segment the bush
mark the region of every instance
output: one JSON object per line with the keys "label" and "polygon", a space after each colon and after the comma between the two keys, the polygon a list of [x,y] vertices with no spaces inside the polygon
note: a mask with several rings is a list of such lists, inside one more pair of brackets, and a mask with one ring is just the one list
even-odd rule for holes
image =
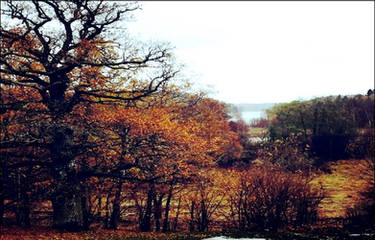
{"label": "bush", "polygon": [[365,191],[361,192],[362,198],[363,200],[356,205],[352,208],[347,209],[346,216],[346,222],[345,227],[350,230],[355,231],[362,231],[368,229],[374,229],[375,225],[375,174],[374,176],[375,171],[374,160],[369,158],[366,162],[366,166],[367,166],[366,170],[361,172],[361,178],[367,181],[369,187]]}
{"label": "bush", "polygon": [[283,139],[278,139],[272,142],[266,143],[263,148],[259,148],[258,153],[258,157],[263,160],[270,163],[275,164],[283,168],[288,171],[295,172],[300,170],[305,171],[311,169],[314,161],[309,155],[310,145],[306,142],[301,134],[291,134],[290,136]]}
{"label": "bush", "polygon": [[351,139],[346,147],[346,151],[351,157],[360,158],[369,158],[374,159],[375,147],[375,132],[373,128],[369,128],[361,131],[359,135],[355,138]]}
{"label": "bush", "polygon": [[251,231],[263,231],[267,229],[272,231],[276,231],[283,227],[291,225],[298,226],[306,224],[311,224],[317,220],[317,207],[323,196],[322,192],[312,190],[306,177],[299,174],[294,174],[282,171],[280,168],[272,165],[260,165],[252,168],[246,171],[241,172],[236,190],[231,192],[229,198],[230,214],[227,218],[231,219],[232,228]]}
{"label": "bush", "polygon": [[269,120],[265,118],[257,118],[250,121],[250,126],[252,127],[261,128],[265,128],[269,127],[271,123],[270,120]]}

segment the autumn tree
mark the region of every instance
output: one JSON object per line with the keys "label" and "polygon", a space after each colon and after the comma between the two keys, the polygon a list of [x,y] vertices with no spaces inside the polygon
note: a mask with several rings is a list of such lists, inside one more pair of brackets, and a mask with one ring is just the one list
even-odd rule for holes
{"label": "autumn tree", "polygon": [[198,231],[200,232],[207,231],[214,221],[218,221],[220,217],[218,213],[221,208],[223,207],[227,193],[223,187],[222,183],[223,173],[219,170],[214,168],[212,169],[204,169],[197,173],[197,177],[193,183],[188,188],[189,192],[185,196],[189,212],[189,231]]}
{"label": "autumn tree", "polygon": [[[45,166],[49,164],[47,158],[48,154],[44,147],[46,143],[42,141],[36,142],[36,139],[43,135],[43,121],[38,114],[41,109],[36,105],[31,103],[33,110],[33,114],[30,114],[25,111],[8,111],[0,116],[1,122],[1,168],[2,176],[1,180],[2,186],[1,199],[0,203],[1,209],[1,218],[4,212],[11,210],[15,213],[18,225],[25,226],[29,226],[30,212],[30,207],[36,201],[47,199],[46,191],[40,189],[44,182],[49,179],[49,175],[46,170]],[[33,101],[34,93],[25,87],[15,88],[7,86],[3,86],[3,90],[1,98],[5,103],[16,99]],[[4,205],[5,199],[9,200],[6,205]]]}
{"label": "autumn tree", "polygon": [[[83,110],[91,104],[113,104],[117,102],[125,105],[158,92],[176,73],[171,63],[169,49],[161,45],[150,46],[132,43],[122,35],[115,39],[113,29],[139,6],[135,3],[120,3],[101,1],[40,1],[20,2],[8,1],[2,2],[1,49],[1,92],[6,95],[11,88],[18,94],[1,102],[1,114],[24,112],[29,116],[34,116],[33,120],[25,124],[38,123],[35,128],[43,129],[37,137],[28,133],[2,141],[2,151],[16,147],[32,146],[36,147],[41,146],[48,152],[48,157],[39,161],[33,158],[23,159],[17,164],[30,166],[35,165],[43,166],[49,169],[52,175],[54,190],[51,196],[54,214],[53,223],[54,227],[61,229],[79,230],[85,227],[85,206],[81,193],[81,175],[78,160],[84,149],[89,137],[78,127],[74,127],[73,114]],[[29,95],[20,95],[17,91],[29,91]],[[85,169],[85,176],[90,176],[90,169]]]}
{"label": "autumn tree", "polygon": [[[256,158],[256,153],[258,146],[258,145],[251,142],[250,137],[250,126],[240,119],[241,120],[235,121],[230,121],[229,124],[231,131],[237,133],[239,141],[243,149],[241,156],[239,159],[233,159],[227,163],[223,164],[232,165],[248,163],[252,160]],[[240,160],[242,161],[237,161]]]}
{"label": "autumn tree", "polygon": [[[151,226],[150,219],[152,206],[157,206],[162,200],[165,194],[161,194],[157,202],[155,197],[158,195],[158,191],[163,192],[164,185],[168,186],[179,181],[178,179],[188,178],[198,166],[209,160],[205,156],[203,151],[206,145],[202,139],[189,132],[191,126],[181,124],[173,118],[175,114],[170,114],[168,108],[159,108],[155,107],[146,109],[128,108],[126,109],[120,106],[116,109],[100,113],[92,119],[95,121],[102,120],[106,127],[106,132],[111,138],[105,137],[106,140],[101,148],[103,162],[90,167],[96,171],[103,172],[103,169],[109,169],[118,173],[121,172],[121,176],[111,174],[119,179],[118,185],[119,195],[121,192],[121,181],[129,180],[145,183],[143,188],[147,193],[147,203],[144,207],[139,204],[140,225],[140,229],[144,231],[149,231]],[[158,212],[156,218],[160,230],[160,213]],[[149,209],[143,214],[144,208]],[[107,119],[107,114],[113,116]],[[101,175],[105,174],[106,170]]]}
{"label": "autumn tree", "polygon": [[239,158],[241,153],[242,147],[239,141],[239,135],[231,129],[227,116],[225,104],[213,99],[205,98],[195,104],[190,106],[180,108],[179,111],[181,117],[180,121],[185,124],[194,121],[197,125],[193,128],[197,136],[204,138],[207,143],[210,147],[207,150],[206,154],[210,156],[215,163],[226,162],[230,159]]}
{"label": "autumn tree", "polygon": [[[237,157],[241,150],[236,134],[230,130],[228,122],[224,115],[223,105],[215,100],[184,94],[184,97],[180,96],[172,102],[165,102],[161,105],[155,105],[146,109],[134,109],[129,108],[115,111],[109,111],[116,124],[110,124],[106,129],[112,129],[111,125],[115,127],[111,135],[115,136],[123,132],[127,133],[126,140],[127,144],[125,148],[127,157],[121,161],[134,167],[125,172],[126,175],[143,183],[133,190],[132,197],[136,206],[138,217],[139,227],[141,231],[159,230],[168,231],[170,227],[169,214],[174,194],[183,186],[196,181],[197,173],[203,169],[209,169],[215,165],[218,159]],[[112,164],[123,158],[117,155],[110,163]],[[96,120],[100,119],[106,113],[100,113]],[[102,122],[109,122],[105,116]],[[112,156],[108,156],[103,159],[108,159]],[[107,149],[104,145],[101,149]]]}
{"label": "autumn tree", "polygon": [[[136,156],[141,155],[140,162],[146,169],[139,168],[138,176],[152,180],[142,187],[143,195],[136,191],[134,199],[138,208],[140,231],[151,231],[151,217],[153,217],[156,232],[162,229],[167,232],[169,228],[169,213],[174,192],[183,185],[196,182],[198,172],[216,166],[216,162],[221,159],[238,157],[241,151],[237,136],[234,132],[230,131],[229,124],[224,115],[224,110],[219,102],[211,99],[185,95],[184,101],[178,101],[165,106],[161,109],[154,107],[144,111],[145,116],[134,118],[138,119],[137,124],[133,123],[133,127],[140,126],[142,121],[151,114],[151,119],[144,121],[149,124],[142,128],[142,133],[128,136],[135,139],[141,139],[143,134],[153,134],[147,137],[148,142],[131,155]],[[165,202],[164,219],[162,219],[163,200]],[[147,153],[147,149],[151,149],[151,153]],[[128,149],[132,149],[129,145]]]}

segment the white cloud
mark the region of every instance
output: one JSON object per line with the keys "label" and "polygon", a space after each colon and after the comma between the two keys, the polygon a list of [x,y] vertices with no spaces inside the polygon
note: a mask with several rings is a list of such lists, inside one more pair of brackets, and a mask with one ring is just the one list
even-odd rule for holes
{"label": "white cloud", "polygon": [[229,102],[278,102],[323,95],[364,93],[374,85],[374,2],[198,2],[141,2],[144,9],[136,14],[138,21],[129,24],[129,31],[145,39],[170,41],[176,48],[176,55],[187,66],[186,71],[191,71],[200,77],[194,80],[203,85],[213,85],[217,91],[216,98]]}

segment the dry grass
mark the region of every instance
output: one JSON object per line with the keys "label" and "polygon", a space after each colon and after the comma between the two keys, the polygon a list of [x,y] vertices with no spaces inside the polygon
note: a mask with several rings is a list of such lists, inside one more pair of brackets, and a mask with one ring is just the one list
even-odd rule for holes
{"label": "dry grass", "polygon": [[251,138],[260,137],[260,138],[265,136],[267,134],[268,130],[267,128],[260,128],[254,127],[250,127],[249,130],[249,135]]}
{"label": "dry grass", "polygon": [[100,229],[89,231],[73,233],[59,231],[48,228],[35,227],[33,228],[25,229],[18,227],[0,227],[0,240],[34,240],[38,239],[43,240],[112,240],[180,240],[196,240],[211,237],[210,233],[188,233],[184,232],[178,233],[163,233],[151,232],[145,233],[132,231],[122,230],[108,230]]}
{"label": "dry grass", "polygon": [[357,204],[366,200],[360,193],[366,190],[369,186],[369,182],[372,175],[370,166],[369,165],[369,161],[363,160],[341,160],[329,164],[329,168],[331,169],[331,173],[322,174],[318,176],[313,180],[313,184],[317,187],[321,185],[325,191],[325,197],[322,201],[319,207],[319,217],[324,218],[328,218],[345,217],[346,209],[354,207]]}

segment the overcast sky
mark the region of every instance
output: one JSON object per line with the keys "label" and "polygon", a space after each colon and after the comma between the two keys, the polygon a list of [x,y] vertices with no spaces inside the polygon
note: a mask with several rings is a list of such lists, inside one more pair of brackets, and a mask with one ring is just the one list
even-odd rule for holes
{"label": "overcast sky", "polygon": [[142,10],[135,13],[136,21],[129,24],[129,29],[132,34],[146,40],[167,41],[174,47],[178,60],[186,66],[184,72],[192,80],[205,89],[210,89],[214,98],[230,103],[249,103],[282,102],[328,95],[366,93],[368,89],[374,87],[374,1],[358,2],[354,1],[346,2],[296,2],[210,1],[206,2],[196,1],[141,2]]}

